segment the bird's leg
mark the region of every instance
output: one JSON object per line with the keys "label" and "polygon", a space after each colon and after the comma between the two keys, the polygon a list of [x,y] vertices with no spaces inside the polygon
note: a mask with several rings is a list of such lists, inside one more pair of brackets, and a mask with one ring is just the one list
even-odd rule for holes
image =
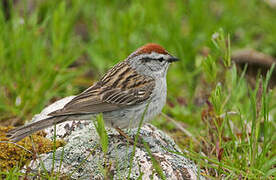
{"label": "bird's leg", "polygon": [[[133,145],[135,144],[134,140],[133,140],[122,130],[118,127],[115,128],[118,133],[125,138],[126,138],[129,143]],[[139,142],[137,142],[136,145],[138,147],[143,147],[143,144]]]}
{"label": "bird's leg", "polygon": [[118,127],[115,128],[118,133],[122,136],[127,139],[127,141],[133,145],[134,145],[134,141],[122,130]]}

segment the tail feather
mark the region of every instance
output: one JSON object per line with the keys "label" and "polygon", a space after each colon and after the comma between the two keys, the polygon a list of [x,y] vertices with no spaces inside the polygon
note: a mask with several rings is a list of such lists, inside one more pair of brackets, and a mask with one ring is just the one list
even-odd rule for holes
{"label": "tail feather", "polygon": [[58,116],[56,117],[52,117],[45,119],[19,127],[11,130],[7,132],[7,138],[8,136],[10,140],[14,142],[17,142],[26,137],[40,130],[42,130],[55,124],[58,124],[66,121],[68,117],[69,116]]}

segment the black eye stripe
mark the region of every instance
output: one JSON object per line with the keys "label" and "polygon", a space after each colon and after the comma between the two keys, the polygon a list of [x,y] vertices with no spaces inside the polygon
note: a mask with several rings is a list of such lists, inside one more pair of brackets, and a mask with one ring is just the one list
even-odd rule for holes
{"label": "black eye stripe", "polygon": [[150,58],[143,58],[141,59],[143,63],[145,63],[151,60]]}
{"label": "black eye stripe", "polygon": [[155,61],[164,62],[165,59],[162,57],[161,57],[157,59],[153,59],[146,57],[148,58],[143,58],[141,59],[143,63],[151,61]]}

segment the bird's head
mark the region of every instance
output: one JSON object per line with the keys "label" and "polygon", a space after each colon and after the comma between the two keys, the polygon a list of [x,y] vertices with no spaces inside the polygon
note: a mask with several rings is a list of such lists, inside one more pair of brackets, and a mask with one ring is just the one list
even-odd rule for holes
{"label": "bird's head", "polygon": [[139,48],[134,52],[131,55],[130,54],[126,60],[129,64],[139,72],[143,74],[155,77],[166,76],[166,73],[169,66],[172,62],[178,61],[178,58],[175,57],[168,53],[168,51],[166,50],[161,46],[157,44],[151,43],[149,43]]}

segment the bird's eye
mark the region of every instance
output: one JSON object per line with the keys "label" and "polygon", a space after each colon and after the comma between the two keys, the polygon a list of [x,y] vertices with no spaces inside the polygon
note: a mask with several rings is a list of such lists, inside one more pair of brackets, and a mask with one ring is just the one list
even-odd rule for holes
{"label": "bird's eye", "polygon": [[163,62],[164,60],[164,58],[163,58],[156,59],[160,62]]}

